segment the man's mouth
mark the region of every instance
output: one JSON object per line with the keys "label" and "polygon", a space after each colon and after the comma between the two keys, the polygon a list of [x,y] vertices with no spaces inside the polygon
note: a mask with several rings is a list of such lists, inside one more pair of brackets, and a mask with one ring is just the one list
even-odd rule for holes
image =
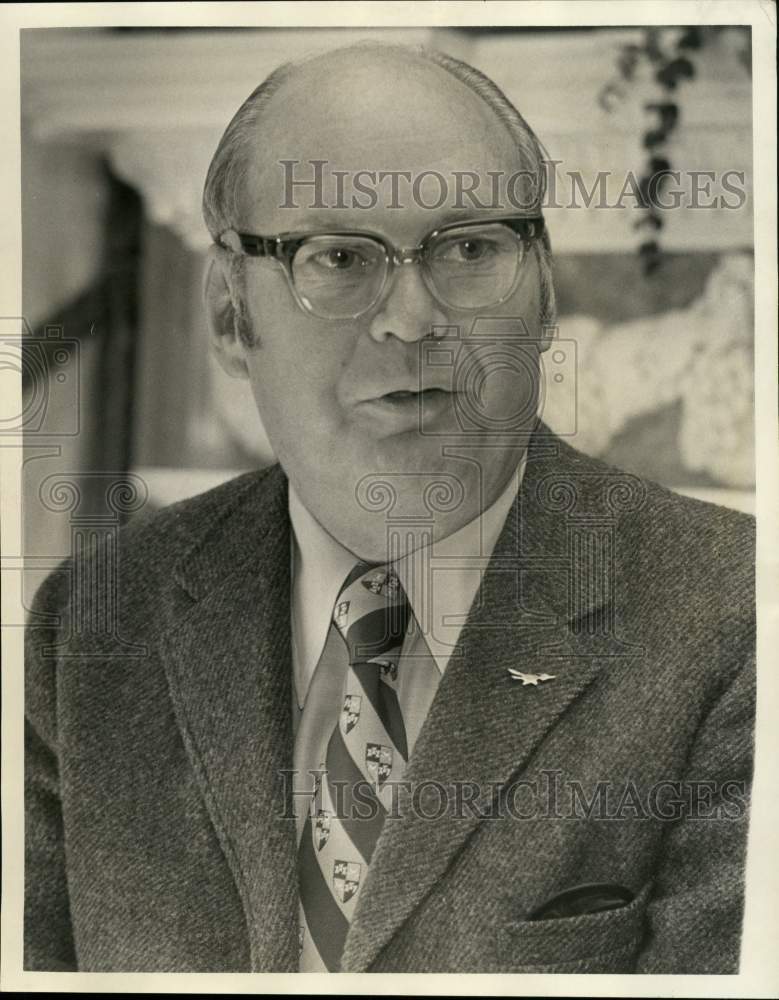
{"label": "man's mouth", "polygon": [[390,430],[394,433],[413,430],[425,430],[430,427],[436,427],[442,420],[444,425],[448,424],[452,417],[454,401],[457,394],[439,387],[415,390],[409,389],[394,390],[365,399],[357,407],[357,411],[367,420],[383,430]]}
{"label": "man's mouth", "polygon": [[439,388],[430,388],[421,390],[398,390],[390,392],[377,398],[382,401],[397,402],[401,403],[411,401],[419,402],[423,403],[427,401],[432,402],[441,397],[452,395],[449,391]]}

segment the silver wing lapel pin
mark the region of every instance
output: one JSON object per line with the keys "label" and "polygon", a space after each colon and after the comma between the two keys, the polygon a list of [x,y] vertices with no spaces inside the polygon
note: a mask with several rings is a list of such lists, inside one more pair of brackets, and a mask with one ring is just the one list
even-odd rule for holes
{"label": "silver wing lapel pin", "polygon": [[521,681],[523,686],[533,685],[531,686],[538,686],[539,683],[555,679],[555,675],[551,675],[547,673],[536,674],[530,673],[524,673],[518,670],[512,668],[508,668],[508,672],[513,680]]}

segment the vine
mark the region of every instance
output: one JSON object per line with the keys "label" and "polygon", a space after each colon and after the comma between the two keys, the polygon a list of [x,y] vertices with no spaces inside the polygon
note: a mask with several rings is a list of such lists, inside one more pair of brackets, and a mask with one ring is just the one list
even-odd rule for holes
{"label": "vine", "polygon": [[697,72],[696,60],[703,49],[713,44],[723,31],[737,31],[742,36],[738,56],[747,71],[751,73],[751,40],[749,28],[733,28],[728,26],[673,28],[646,27],[639,42],[622,45],[617,58],[616,74],[604,87],[599,96],[599,104],[607,111],[612,111],[624,100],[642,68],[647,68],[661,91],[661,99],[644,103],[648,121],[641,140],[646,154],[638,186],[643,212],[633,225],[644,237],[637,248],[645,275],[651,275],[660,265],[663,258],[660,236],[664,221],[659,200],[672,167],[668,146],[669,138],[679,131],[682,121],[682,106],[677,95],[683,84],[694,79]]}

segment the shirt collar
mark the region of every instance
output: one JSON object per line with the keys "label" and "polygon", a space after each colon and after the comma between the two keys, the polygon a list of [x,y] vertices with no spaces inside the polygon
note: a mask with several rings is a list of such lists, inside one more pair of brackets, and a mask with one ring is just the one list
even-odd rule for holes
{"label": "shirt collar", "polygon": [[[506,518],[518,492],[525,466],[524,456],[502,493],[490,507],[457,531],[434,543],[417,549],[398,560],[395,568],[439,670],[443,673],[455,646]],[[290,481],[289,488],[289,515],[293,527],[291,559],[292,577],[292,654],[295,688],[299,706],[303,707],[311,680],[325,644],[335,601],[342,583],[358,558],[324,529],[304,505]]]}

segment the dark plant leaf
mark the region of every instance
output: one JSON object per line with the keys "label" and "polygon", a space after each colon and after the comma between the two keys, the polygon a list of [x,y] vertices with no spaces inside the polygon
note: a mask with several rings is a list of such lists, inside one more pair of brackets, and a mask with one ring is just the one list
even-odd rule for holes
{"label": "dark plant leaf", "polygon": [[655,231],[662,229],[664,224],[663,219],[649,210],[637,220],[633,222],[633,228],[637,230],[642,229],[652,229]]}
{"label": "dark plant leaf", "polygon": [[669,71],[674,73],[677,79],[693,79],[696,74],[695,68],[692,62],[684,56],[680,56],[671,61],[668,66]]}
{"label": "dark plant leaf", "polygon": [[641,177],[639,184],[639,191],[642,207],[646,208],[649,217],[659,219],[655,210],[658,208],[657,198],[657,194],[665,178],[661,176],[657,179],[650,175]]}
{"label": "dark plant leaf", "polygon": [[675,102],[669,101],[664,102],[656,102],[646,103],[644,106],[646,110],[655,112],[659,115],[661,128],[669,132],[674,128],[677,123],[679,116],[679,107]]}
{"label": "dark plant leaf", "polygon": [[662,261],[662,254],[659,246],[655,240],[642,243],[639,247],[639,253],[642,264],[643,272],[645,276],[649,276],[657,270]]}
{"label": "dark plant leaf", "polygon": [[667,140],[667,134],[665,130],[661,129],[651,130],[644,135],[643,144],[645,148],[650,149],[656,146],[662,145]]}
{"label": "dark plant leaf", "polygon": [[655,77],[656,82],[671,92],[677,88],[677,78],[675,74],[670,71],[668,65],[666,65],[656,72]]}
{"label": "dark plant leaf", "polygon": [[700,28],[693,27],[689,29],[682,35],[677,44],[678,49],[698,50],[702,47],[703,41],[703,34]]}
{"label": "dark plant leaf", "polygon": [[642,51],[637,45],[631,44],[623,47],[618,57],[617,63],[618,69],[623,79],[631,81],[634,77],[636,68],[640,58]]}
{"label": "dark plant leaf", "polygon": [[[652,156],[649,161],[649,168],[652,174],[664,173],[671,170],[671,163],[667,158],[660,156]],[[661,181],[665,181],[667,179],[662,177]]]}
{"label": "dark plant leaf", "polygon": [[648,58],[655,63],[662,61],[663,55],[660,45],[660,35],[657,28],[646,28],[644,50]]}

